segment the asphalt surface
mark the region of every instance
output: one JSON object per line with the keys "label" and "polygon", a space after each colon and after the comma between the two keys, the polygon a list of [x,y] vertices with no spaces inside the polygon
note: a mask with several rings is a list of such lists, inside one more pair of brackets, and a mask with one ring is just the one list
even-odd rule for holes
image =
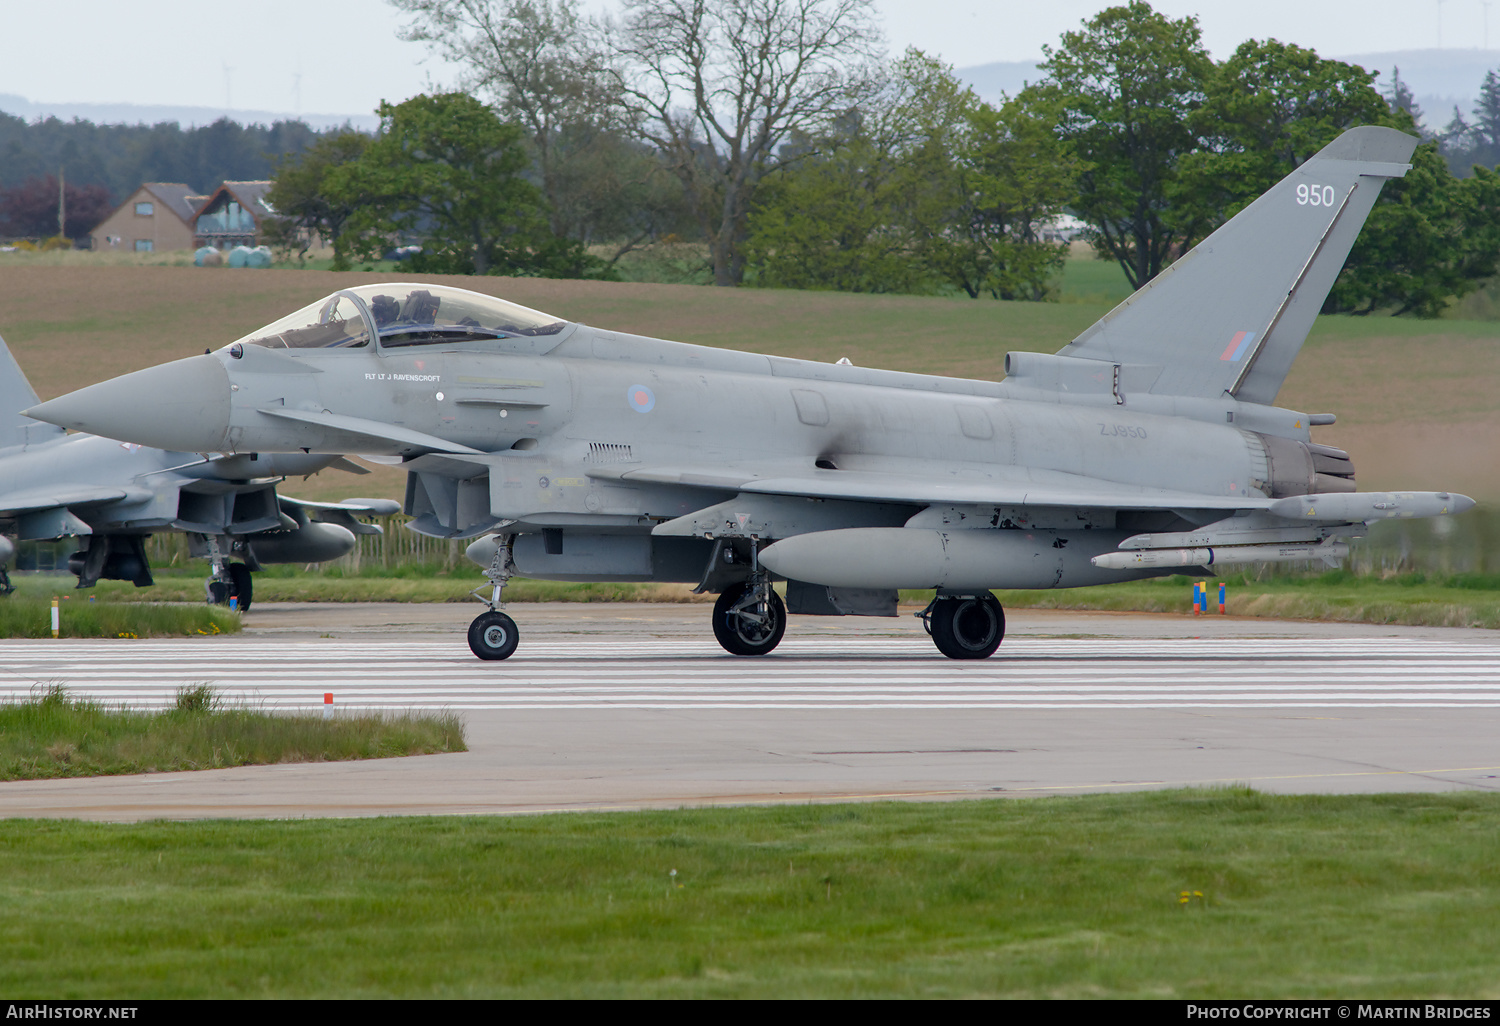
{"label": "asphalt surface", "polygon": [[143,707],[167,705],[181,684],[211,681],[230,699],[273,709],[356,708],[448,709],[466,720],[469,753],[415,758],[0,784],[0,814],[109,820],[519,813],[546,811],[881,799],[930,800],[1242,784],[1274,792],[1438,791],[1500,787],[1500,632],[1149,615],[1011,610],[1007,641],[992,660],[959,663],[939,656],[915,619],[794,618],[782,647],[760,660],[729,657],[711,640],[706,605],[518,604],[509,609],[522,628],[521,649],[508,661],[486,664],[469,655],[463,633],[478,605],[268,604],[251,611],[243,636],[172,641],[0,641],[0,698],[25,696],[40,682],[62,681],[76,694]]}

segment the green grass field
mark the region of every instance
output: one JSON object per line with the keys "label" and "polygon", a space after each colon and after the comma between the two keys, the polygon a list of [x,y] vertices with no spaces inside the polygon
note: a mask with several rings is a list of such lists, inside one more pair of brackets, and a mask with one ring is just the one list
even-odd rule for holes
{"label": "green grass field", "polygon": [[1363,577],[1339,570],[1303,576],[1277,576],[1257,581],[1252,574],[1233,574],[1220,578],[1178,576],[1088,588],[1041,591],[997,591],[1006,608],[1025,608],[1153,612],[1192,615],[1192,585],[1195,580],[1207,580],[1211,615],[1217,615],[1218,584],[1223,580],[1227,589],[1226,613],[1230,616],[1421,626],[1500,628],[1500,574],[1439,575],[1415,573],[1378,577]]}
{"label": "green grass field", "polygon": [[1495,997],[1500,985],[1494,954],[1500,947],[1500,798],[1492,794],[1285,797],[1229,790],[950,803],[807,806],[498,818],[104,824],[9,821],[1,839],[0,989],[15,998],[456,997],[1152,997],[1156,998]]}
{"label": "green grass field", "polygon": [[371,713],[335,716],[274,714],[248,708],[223,705],[207,684],[179,691],[175,708],[159,711],[114,709],[97,702],[70,698],[61,686],[42,688],[30,701],[0,706],[0,780],[93,776],[209,769],[294,762],[338,761],[466,751],[462,724],[457,714]]}
{"label": "green grass field", "polygon": [[[147,588],[139,597],[147,601],[123,602],[113,598],[114,588],[92,593],[96,600],[74,589],[76,578],[15,575],[16,593],[0,598],[0,638],[51,638],[52,596],[59,596],[59,636],[65,638],[134,638],[234,634],[243,628],[240,615],[223,607],[210,607],[203,603],[203,581],[199,577],[194,602],[186,604],[166,604],[170,599]],[[100,582],[113,585],[125,582]]]}

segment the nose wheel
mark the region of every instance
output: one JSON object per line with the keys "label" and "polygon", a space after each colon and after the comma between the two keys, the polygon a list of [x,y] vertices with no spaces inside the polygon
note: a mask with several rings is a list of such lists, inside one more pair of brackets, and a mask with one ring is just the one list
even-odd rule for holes
{"label": "nose wheel", "polygon": [[939,596],[918,616],[922,618],[936,646],[942,654],[955,659],[983,659],[993,654],[1003,639],[1005,631],[1005,617],[1000,603],[990,592],[975,596]]}
{"label": "nose wheel", "polygon": [[507,658],[516,650],[518,643],[518,630],[514,621],[507,614],[497,611],[489,611],[478,616],[471,624],[468,630],[468,642],[472,652],[479,658],[485,660],[499,660]]}

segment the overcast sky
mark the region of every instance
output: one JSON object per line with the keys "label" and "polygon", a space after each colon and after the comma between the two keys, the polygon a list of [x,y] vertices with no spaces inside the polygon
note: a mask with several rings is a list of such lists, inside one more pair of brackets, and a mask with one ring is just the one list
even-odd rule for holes
{"label": "overcast sky", "polygon": [[[70,0],[66,4],[0,0],[5,45],[0,48],[0,91],[38,101],[194,105],[302,113],[369,113],[381,99],[399,100],[454,78],[452,70],[427,59],[424,48],[395,38],[402,16],[382,0],[258,0],[250,4],[206,4],[199,0]],[[1483,0],[1191,0],[1158,0],[1154,7],[1171,16],[1198,15],[1209,51],[1223,58],[1243,39],[1273,37],[1313,48],[1328,56],[1435,47],[1476,48],[1486,43]],[[1107,5],[1106,0],[876,0],[892,51],[915,45],[959,67],[995,62],[1039,59],[1042,47]],[[617,0],[584,0],[591,10],[613,10]],[[1495,42],[1500,46],[1500,6],[1490,11]]]}

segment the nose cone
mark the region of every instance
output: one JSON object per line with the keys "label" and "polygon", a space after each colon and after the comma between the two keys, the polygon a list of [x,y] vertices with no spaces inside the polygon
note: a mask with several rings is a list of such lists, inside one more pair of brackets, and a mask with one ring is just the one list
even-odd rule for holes
{"label": "nose cone", "polygon": [[192,452],[221,451],[225,446],[230,414],[230,391],[228,375],[220,362],[210,355],[200,355],[129,374],[78,390],[24,411],[26,416],[72,429],[169,450]]}

